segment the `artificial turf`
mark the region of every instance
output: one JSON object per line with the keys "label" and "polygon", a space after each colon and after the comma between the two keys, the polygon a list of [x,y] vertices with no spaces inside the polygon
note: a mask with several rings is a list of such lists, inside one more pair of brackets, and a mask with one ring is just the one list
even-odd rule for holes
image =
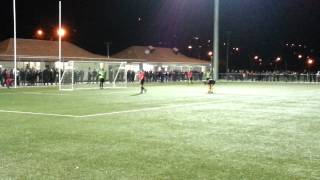
{"label": "artificial turf", "polygon": [[124,89],[84,90],[61,92],[53,88],[0,89],[0,179],[140,179],[289,179],[320,179],[320,85],[310,84],[261,83],[217,83],[214,94],[206,94],[207,87],[201,84],[187,85],[146,85],[149,93],[139,95],[139,86],[130,86]]}

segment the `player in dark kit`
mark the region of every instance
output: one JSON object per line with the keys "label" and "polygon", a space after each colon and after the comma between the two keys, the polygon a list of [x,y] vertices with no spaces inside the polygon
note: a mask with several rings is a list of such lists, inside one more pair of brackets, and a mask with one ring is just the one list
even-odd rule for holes
{"label": "player in dark kit", "polygon": [[210,78],[210,79],[207,80],[208,85],[209,89],[208,92],[209,94],[213,94],[213,86],[215,85],[216,81]]}
{"label": "player in dark kit", "polygon": [[139,73],[139,77],[141,88],[140,94],[146,93],[147,91],[144,87],[145,77],[145,73],[146,72],[142,71]]}

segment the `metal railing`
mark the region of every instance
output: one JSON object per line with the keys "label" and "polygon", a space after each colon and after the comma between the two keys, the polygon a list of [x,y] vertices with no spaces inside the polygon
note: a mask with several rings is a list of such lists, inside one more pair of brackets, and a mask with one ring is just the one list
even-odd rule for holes
{"label": "metal railing", "polygon": [[290,74],[286,73],[221,73],[223,74],[219,74],[219,76],[220,80],[233,81],[249,81],[256,82],[254,81],[267,82],[300,82],[319,83],[320,81],[320,73],[294,73]]}

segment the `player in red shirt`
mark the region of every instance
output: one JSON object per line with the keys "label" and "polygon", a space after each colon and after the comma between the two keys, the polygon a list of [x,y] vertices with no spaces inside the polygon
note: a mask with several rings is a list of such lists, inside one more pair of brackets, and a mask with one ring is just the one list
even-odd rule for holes
{"label": "player in red shirt", "polygon": [[141,71],[138,75],[140,82],[141,87],[141,91],[140,94],[146,93],[148,91],[144,88],[145,76],[145,72],[143,71]]}
{"label": "player in red shirt", "polygon": [[12,77],[12,73],[11,75],[10,71],[7,70],[6,72],[5,79],[5,83],[8,89],[9,87],[10,89],[10,85],[11,87],[14,81]]}

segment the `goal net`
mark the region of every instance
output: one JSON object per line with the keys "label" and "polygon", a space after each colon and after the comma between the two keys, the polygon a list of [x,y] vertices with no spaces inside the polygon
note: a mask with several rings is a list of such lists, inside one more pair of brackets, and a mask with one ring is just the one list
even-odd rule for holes
{"label": "goal net", "polygon": [[100,88],[99,84],[100,84],[99,74],[103,74],[104,80],[105,78],[104,84],[104,88],[120,88],[127,87],[127,79],[126,62],[100,62],[96,61],[94,62],[88,61],[89,62],[82,61],[69,61],[71,62],[66,62],[62,64],[62,69],[59,87],[60,90],[65,90],[88,89],[96,89]]}

